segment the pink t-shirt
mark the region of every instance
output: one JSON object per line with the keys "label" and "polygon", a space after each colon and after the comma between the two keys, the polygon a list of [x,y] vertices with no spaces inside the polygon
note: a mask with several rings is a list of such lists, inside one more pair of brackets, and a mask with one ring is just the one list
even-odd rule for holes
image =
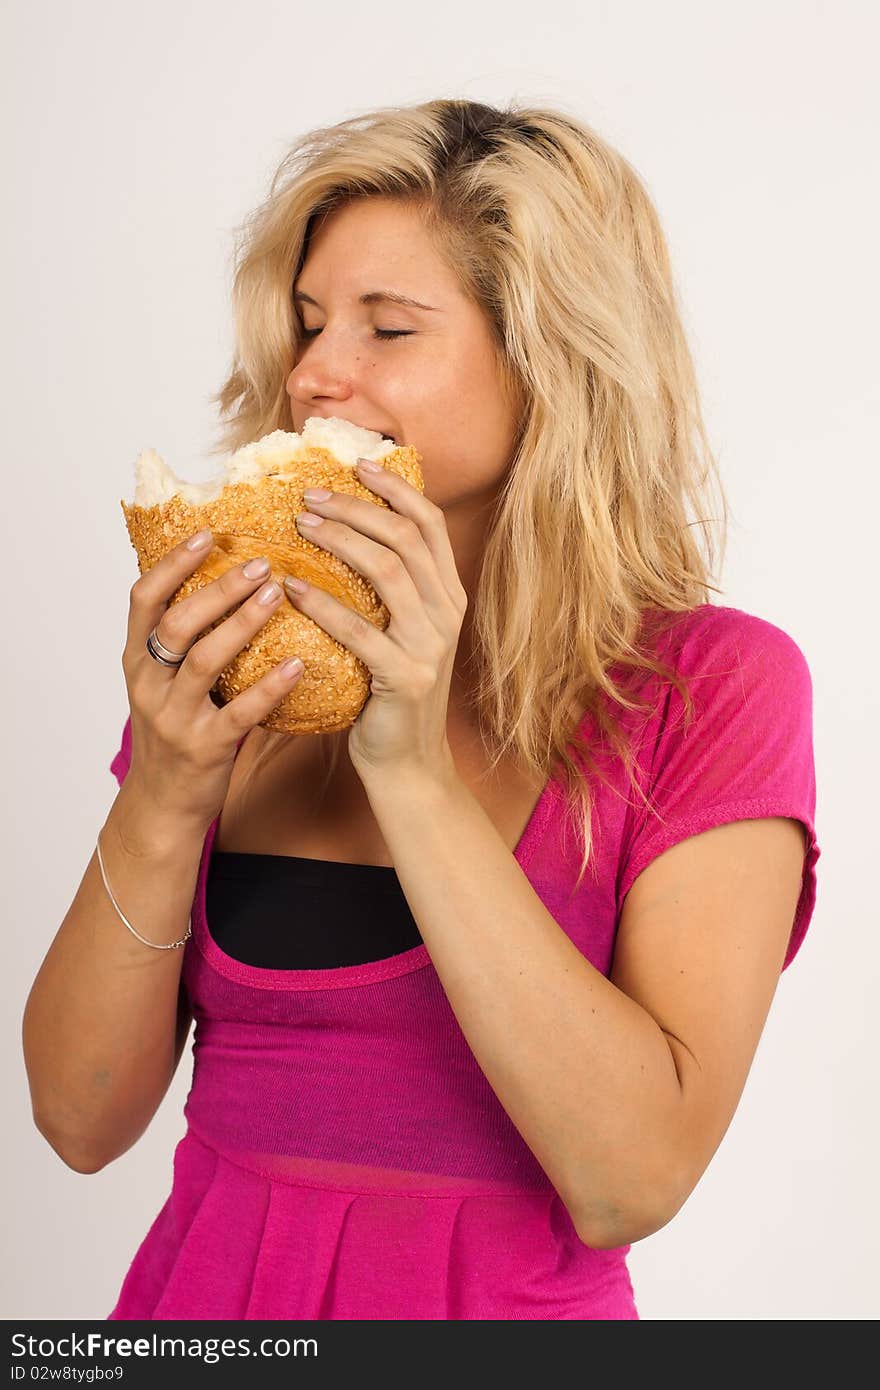
{"label": "pink t-shirt", "polygon": [[[206,836],[182,970],[195,1018],[192,1083],[183,1113],[188,1126],[175,1151],[172,1188],[128,1270],[110,1319],[638,1319],[624,1247],[600,1251],[582,1243],[561,1200],[494,1093],[464,1038],[424,944],[377,962],[326,969],[270,969],[239,962],[217,947],[205,918],[205,883],[217,820]],[[811,677],[804,655],[784,630],[740,610],[706,604],[687,614],[658,642],[658,654],[691,679],[696,718],[685,730],[683,701],[668,684],[651,716],[624,714],[638,730],[637,768],[653,812],[629,791],[625,770],[603,747],[600,762],[611,786],[595,781],[594,863],[575,894],[580,845],[555,778],[547,783],[514,855],[553,918],[597,969],[608,977],[623,900],[639,872],[671,845],[721,823],[763,817],[796,817],[808,831],[801,890],[783,970],[801,946],[815,904],[817,859]],[[121,783],[131,757],[130,719],[110,768]],[[309,903],[291,902],[292,921]]]}

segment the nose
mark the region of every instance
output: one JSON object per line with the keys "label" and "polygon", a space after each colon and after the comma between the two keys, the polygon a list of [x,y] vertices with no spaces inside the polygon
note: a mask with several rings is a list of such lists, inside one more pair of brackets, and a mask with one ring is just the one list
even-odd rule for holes
{"label": "nose", "polygon": [[286,388],[291,399],[307,405],[319,398],[346,400],[352,393],[356,362],[356,354],[346,355],[346,349],[338,341],[332,345],[326,327],[316,338],[303,340],[299,346],[297,360],[287,379]]}

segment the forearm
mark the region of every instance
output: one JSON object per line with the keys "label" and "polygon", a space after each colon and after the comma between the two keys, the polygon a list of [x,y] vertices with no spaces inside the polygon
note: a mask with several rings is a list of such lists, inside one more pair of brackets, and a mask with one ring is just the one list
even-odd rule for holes
{"label": "forearm", "polygon": [[[104,886],[94,853],[73,901],[45,957],[29,993],[22,1021],[23,1046],[35,1124],[69,1165],[90,1172],[129,1148],[144,1130],[165,1093],[173,1073],[178,995],[183,949],[155,950],[138,941],[119,919]],[[187,928],[203,839],[144,819],[122,787],[100,833],[106,875],[123,912],[140,934],[156,944],[181,939]]]}
{"label": "forearm", "polygon": [[682,1113],[682,1097],[673,1056],[662,1030],[649,1013],[609,981],[581,953],[549,913],[477,800],[453,770],[446,777],[384,777],[365,787],[409,905],[464,1036],[502,1105],[561,1197],[584,1242],[606,1248],[627,1243],[664,1224],[654,1213],[663,1212],[676,1191],[676,1136]]}

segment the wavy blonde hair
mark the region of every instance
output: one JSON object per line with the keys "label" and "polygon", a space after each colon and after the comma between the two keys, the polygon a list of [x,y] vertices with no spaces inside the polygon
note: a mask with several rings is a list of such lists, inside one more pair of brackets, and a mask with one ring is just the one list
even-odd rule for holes
{"label": "wavy blonde hair", "polygon": [[[516,447],[487,531],[484,562],[471,603],[474,641],[472,705],[492,768],[506,755],[545,782],[560,763],[569,812],[579,812],[582,848],[578,888],[592,857],[592,778],[599,771],[581,724],[589,713],[626,768],[632,786],[648,804],[633,772],[633,748],[620,723],[624,709],[650,715],[652,706],[634,701],[632,683],[651,674],[676,686],[692,718],[694,708],[685,681],[652,654],[653,639],[685,613],[707,602],[717,551],[702,505],[707,482],[715,482],[721,504],[721,558],[727,544],[728,504],[704,426],[695,375],[658,214],[633,167],[590,128],[562,111],[524,106],[501,109],[466,100],[434,100],[412,106],[383,108],[301,136],[282,159],[265,200],[238,230],[233,291],[236,337],[233,369],[215,400],[227,421],[214,453],[230,451],[273,430],[294,428],[285,385],[303,341],[291,294],[316,220],[353,199],[381,196],[417,207],[444,258],[492,325],[500,369],[520,412]],[[251,770],[288,742],[287,734],[268,735]],[[340,751],[333,740],[325,789]],[[703,528],[704,558],[692,527]]]}

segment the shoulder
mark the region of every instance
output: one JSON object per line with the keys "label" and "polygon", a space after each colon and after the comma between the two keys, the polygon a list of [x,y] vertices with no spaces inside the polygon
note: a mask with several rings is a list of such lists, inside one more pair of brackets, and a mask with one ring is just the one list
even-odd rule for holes
{"label": "shoulder", "polygon": [[675,617],[664,625],[657,640],[657,653],[685,670],[700,666],[718,653],[727,653],[745,664],[759,654],[765,654],[772,659],[807,665],[802,650],[790,634],[767,619],[737,608],[705,604]]}
{"label": "shoulder", "polygon": [[[735,608],[704,605],[680,617],[662,631],[652,644],[653,654],[680,679],[692,700],[696,715],[718,721],[728,717],[742,728],[771,716],[802,723],[812,707],[812,681],[809,666],[801,647],[787,631],[763,617]],[[671,684],[657,691],[647,718],[649,732],[673,732],[680,727],[678,716],[685,705],[678,688]],[[714,723],[715,736],[725,738],[724,724]]]}

